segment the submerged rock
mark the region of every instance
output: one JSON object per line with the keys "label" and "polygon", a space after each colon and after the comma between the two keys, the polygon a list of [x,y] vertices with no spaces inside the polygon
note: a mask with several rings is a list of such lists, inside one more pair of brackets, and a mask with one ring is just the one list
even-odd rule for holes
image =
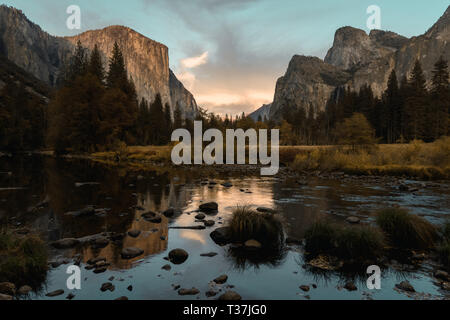
{"label": "submerged rock", "polygon": [[166,217],[170,218],[181,213],[181,210],[173,208],[168,208],[170,209],[165,210],[162,214]]}
{"label": "submerged rock", "polygon": [[78,211],[73,211],[65,213],[65,215],[67,215],[77,217],[91,216],[95,214],[96,212],[95,208],[92,206],[88,206]]}
{"label": "submerged rock", "polygon": [[184,263],[187,259],[189,255],[188,254],[185,250],[177,248],[178,249],[171,250],[169,253],[169,261],[175,264],[180,264]]}
{"label": "submerged rock", "polygon": [[214,226],[215,222],[216,221],[210,220],[206,220],[203,222],[206,227],[209,227]]}
{"label": "submerged rock", "polygon": [[205,219],[206,216],[204,215],[206,214],[200,213],[196,215],[195,218],[196,219],[201,220]]}

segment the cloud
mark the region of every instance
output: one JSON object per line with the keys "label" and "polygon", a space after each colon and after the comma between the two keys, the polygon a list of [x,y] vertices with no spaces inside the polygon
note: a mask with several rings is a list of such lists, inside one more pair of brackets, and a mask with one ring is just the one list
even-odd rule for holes
{"label": "cloud", "polygon": [[183,68],[186,68],[191,69],[207,63],[208,61],[208,51],[206,51],[199,56],[187,58],[181,60],[180,63]]}

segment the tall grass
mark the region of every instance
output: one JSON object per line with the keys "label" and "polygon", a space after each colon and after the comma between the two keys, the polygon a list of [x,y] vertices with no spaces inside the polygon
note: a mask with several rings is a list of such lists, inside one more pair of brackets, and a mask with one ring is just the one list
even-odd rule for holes
{"label": "tall grass", "polygon": [[376,222],[380,228],[384,231],[391,243],[393,245],[400,248],[411,249],[427,249],[434,246],[438,238],[437,228],[433,225],[421,217],[415,215],[409,214],[407,210],[399,208],[389,208],[381,210],[377,213]]}
{"label": "tall grass", "polygon": [[437,251],[439,255],[439,258],[446,268],[450,269],[450,221],[447,221],[442,227],[441,229],[442,233],[442,239],[441,243],[437,246]]}
{"label": "tall grass", "polygon": [[284,239],[284,233],[281,221],[274,215],[255,211],[246,206],[238,206],[233,212],[231,218],[228,222],[230,236],[233,241],[244,242],[251,239],[256,240],[261,243],[264,248],[273,248],[280,247]]}

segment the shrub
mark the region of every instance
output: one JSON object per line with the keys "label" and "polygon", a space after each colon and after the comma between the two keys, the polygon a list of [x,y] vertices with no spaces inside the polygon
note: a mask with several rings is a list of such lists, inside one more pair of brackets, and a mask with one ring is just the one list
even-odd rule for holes
{"label": "shrub", "polygon": [[0,261],[0,282],[8,281],[16,284],[17,285],[26,285],[36,286],[40,284],[45,278],[47,270],[47,248],[42,240],[35,236],[28,236],[21,238],[9,233],[4,233],[0,235],[0,255],[2,258]]}
{"label": "shrub", "polygon": [[410,249],[414,248],[423,249],[433,247],[438,237],[436,227],[424,219],[418,216],[409,214],[407,210],[399,208],[390,208],[379,211],[376,218],[376,222],[380,228],[384,231],[392,244],[397,247]]}
{"label": "shrub", "polygon": [[265,248],[273,248],[280,247],[284,239],[284,233],[281,221],[275,216],[271,214],[257,212],[245,206],[239,206],[234,210],[231,218],[228,224],[231,238],[233,241],[244,242],[251,239],[259,241]]}

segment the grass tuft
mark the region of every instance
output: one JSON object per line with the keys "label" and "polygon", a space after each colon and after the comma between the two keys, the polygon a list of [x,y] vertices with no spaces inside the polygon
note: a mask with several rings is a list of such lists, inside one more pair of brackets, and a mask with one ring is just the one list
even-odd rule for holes
{"label": "grass tuft", "polygon": [[381,210],[377,213],[376,222],[379,227],[384,231],[391,243],[393,245],[400,248],[409,249],[425,249],[433,247],[438,237],[437,228],[421,217],[409,214],[407,210],[399,208],[389,208]]}
{"label": "grass tuft", "polygon": [[231,238],[235,241],[242,242],[252,239],[259,241],[265,248],[273,248],[280,247],[284,239],[284,233],[281,221],[274,215],[255,211],[246,206],[239,206],[234,210],[231,218],[228,223]]}

